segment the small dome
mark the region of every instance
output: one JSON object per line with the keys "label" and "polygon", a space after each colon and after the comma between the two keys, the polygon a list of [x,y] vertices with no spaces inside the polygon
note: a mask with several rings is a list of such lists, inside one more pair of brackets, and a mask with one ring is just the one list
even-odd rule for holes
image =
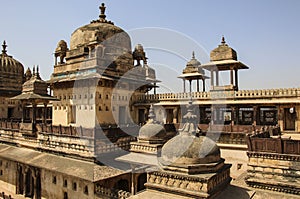
{"label": "small dome", "polygon": [[183,74],[188,73],[193,73],[198,72],[203,74],[205,73],[201,66],[201,63],[195,58],[195,54],[193,51],[192,56],[192,57],[190,61],[186,64],[186,68],[183,70]]}
{"label": "small dome", "polygon": [[237,60],[237,54],[235,50],[230,47],[226,44],[225,39],[226,38],[222,37],[222,41],[220,45],[215,49],[211,51],[210,56],[211,61],[215,61],[230,60]]}
{"label": "small dome", "polygon": [[201,63],[195,58],[195,54],[193,51],[192,55],[192,59],[188,62],[186,66],[189,67],[197,67],[201,65]]}
{"label": "small dome", "polygon": [[17,92],[15,93],[21,92],[22,88],[23,81],[24,75],[24,68],[22,64],[11,56],[7,54],[6,48],[7,48],[6,42],[4,40],[2,47],[3,47],[2,54],[0,54],[0,90],[12,92]]}
{"label": "small dome", "polygon": [[57,45],[56,52],[59,51],[64,51],[68,50],[67,44],[66,41],[62,40],[61,39]]}
{"label": "small dome", "polygon": [[153,140],[162,140],[166,133],[166,131],[163,125],[155,121],[155,117],[153,109],[153,108],[152,104],[149,110],[149,118],[146,124],[140,128],[138,140],[144,140],[148,141]]}

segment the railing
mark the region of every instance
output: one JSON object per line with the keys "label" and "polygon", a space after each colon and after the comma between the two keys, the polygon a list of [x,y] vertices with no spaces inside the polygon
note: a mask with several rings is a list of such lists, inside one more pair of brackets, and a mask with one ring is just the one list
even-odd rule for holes
{"label": "railing", "polygon": [[112,142],[108,143],[101,140],[96,140],[95,143],[95,150],[97,154],[99,154],[111,152],[120,150],[120,149],[128,151],[130,148],[130,143],[137,140],[135,139],[137,138],[128,136],[129,137],[125,137],[121,138],[117,141],[113,143]]}
{"label": "railing", "polygon": [[19,130],[20,128],[20,122],[9,121],[5,121],[3,120],[1,121],[0,122],[0,129],[5,130],[9,129],[12,130]]}
{"label": "railing", "polygon": [[[247,139],[248,151],[253,152],[263,152],[270,153],[289,154],[295,154],[299,155],[300,153],[300,140],[294,140],[280,137],[280,128],[278,127],[269,127],[258,133],[256,133],[252,135],[247,135]],[[276,138],[270,137],[272,136],[277,136]]]}
{"label": "railing", "polygon": [[222,91],[200,92],[192,92],[191,95],[188,93],[169,93],[157,94],[143,95],[135,96],[133,100],[135,102],[141,102],[162,101],[168,101],[173,100],[171,101],[182,100],[187,100],[191,98],[204,100],[221,99],[240,99],[251,98],[249,99],[258,98],[277,98],[296,97],[300,97],[300,88],[286,88],[282,89],[275,89],[255,90],[251,90],[229,91]]}
{"label": "railing", "polygon": [[96,195],[103,196],[113,199],[125,199],[130,197],[131,195],[131,193],[121,190],[113,189],[106,188],[99,185],[96,185],[96,189],[95,191]]}

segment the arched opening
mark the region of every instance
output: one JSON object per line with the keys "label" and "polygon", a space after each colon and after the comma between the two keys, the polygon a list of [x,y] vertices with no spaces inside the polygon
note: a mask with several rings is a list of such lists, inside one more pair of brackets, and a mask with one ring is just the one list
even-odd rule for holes
{"label": "arched opening", "polygon": [[23,194],[24,192],[24,178],[22,170],[23,172],[23,168],[20,166],[18,169],[18,190],[17,194]]}
{"label": "arched opening", "polygon": [[68,193],[66,192],[64,192],[64,196],[63,199],[68,199]]}
{"label": "arched opening", "polygon": [[25,183],[25,197],[33,197],[34,195],[34,181],[31,170],[29,169],[26,174]]}
{"label": "arched opening", "polygon": [[138,176],[138,177],[137,192],[141,191],[145,189],[145,184],[147,181],[147,174],[145,173],[143,173]]}
{"label": "arched opening", "polygon": [[120,190],[126,191],[129,192],[129,184],[128,180],[122,179],[118,181],[115,186],[115,189]]}
{"label": "arched opening", "polygon": [[36,179],[36,199],[41,199],[41,180],[40,175],[39,173]]}

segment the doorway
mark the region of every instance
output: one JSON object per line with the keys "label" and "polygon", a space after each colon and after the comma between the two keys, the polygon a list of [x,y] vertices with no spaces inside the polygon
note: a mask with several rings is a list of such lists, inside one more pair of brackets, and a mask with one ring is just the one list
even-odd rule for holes
{"label": "doorway", "polygon": [[284,111],[284,130],[295,131],[295,127],[296,115],[294,108],[285,108]]}

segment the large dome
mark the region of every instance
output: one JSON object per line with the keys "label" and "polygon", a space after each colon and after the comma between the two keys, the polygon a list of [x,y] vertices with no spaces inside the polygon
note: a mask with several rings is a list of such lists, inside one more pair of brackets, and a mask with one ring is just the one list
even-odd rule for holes
{"label": "large dome", "polygon": [[124,30],[119,27],[114,25],[113,22],[106,20],[105,9],[104,2],[100,7],[101,13],[98,20],[94,20],[89,24],[81,27],[74,31],[71,37],[70,45],[70,49],[72,50],[83,46],[88,46],[89,44],[97,42],[99,44],[106,42],[112,43],[116,46],[125,48],[129,50],[131,50],[131,41],[129,36]]}
{"label": "large dome", "polygon": [[22,91],[22,87],[24,75],[24,68],[22,64],[11,56],[7,54],[6,48],[7,48],[6,42],[4,40],[2,47],[3,47],[2,54],[0,54],[0,87],[1,93],[3,93],[9,97],[13,96],[20,93]]}
{"label": "large dome", "polygon": [[162,147],[161,154],[159,159],[159,163],[162,168],[166,170],[170,170],[192,174],[195,174],[203,172],[213,172],[217,170],[223,166],[224,162],[220,155],[220,150],[216,143],[212,140],[206,136],[198,135],[199,132],[197,128],[197,115],[194,114],[194,109],[190,100],[188,107],[187,108],[187,112],[184,117],[186,121],[183,125],[181,129],[179,129],[179,134],[170,140]]}

